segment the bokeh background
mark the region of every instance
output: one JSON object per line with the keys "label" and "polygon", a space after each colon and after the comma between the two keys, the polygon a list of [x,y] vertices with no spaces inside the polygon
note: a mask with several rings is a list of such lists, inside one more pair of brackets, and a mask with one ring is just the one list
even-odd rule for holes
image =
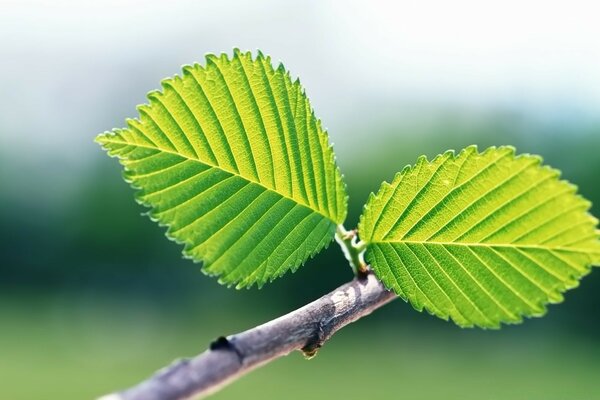
{"label": "bokeh background", "polygon": [[[261,290],[230,291],[198,271],[198,266],[182,259],[179,246],[165,239],[163,230],[146,218],[123,179],[117,162],[106,157],[93,140],[96,134],[123,124],[161,79],[179,72],[181,65],[203,60],[204,53],[262,49],[300,76],[317,112],[329,131],[352,198],[347,228],[354,227],[367,194],[421,154],[431,156],[474,143],[481,147],[511,143],[521,152],[537,153],[580,187],[580,192],[595,203],[592,212],[600,216],[600,38],[599,9],[591,2],[506,1],[493,3],[472,1],[190,1],[21,1],[0,1],[0,369],[0,399],[88,399],[133,384],[174,359],[203,351],[211,339],[252,327],[313,300],[351,278],[351,272],[335,245],[293,275],[286,276]],[[330,399],[334,398],[481,399],[600,399],[600,271],[587,276],[560,306],[550,306],[548,316],[496,331],[464,330],[397,301],[338,333],[311,362],[296,353],[258,370],[215,395],[214,399]]]}

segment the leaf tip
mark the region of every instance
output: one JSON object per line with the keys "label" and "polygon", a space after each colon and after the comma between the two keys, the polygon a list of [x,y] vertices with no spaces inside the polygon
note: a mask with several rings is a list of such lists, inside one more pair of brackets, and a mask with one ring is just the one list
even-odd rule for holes
{"label": "leaf tip", "polygon": [[110,137],[115,135],[113,133],[109,131],[105,131],[105,132],[99,134],[95,136],[94,141],[96,143],[104,147],[107,143]]}

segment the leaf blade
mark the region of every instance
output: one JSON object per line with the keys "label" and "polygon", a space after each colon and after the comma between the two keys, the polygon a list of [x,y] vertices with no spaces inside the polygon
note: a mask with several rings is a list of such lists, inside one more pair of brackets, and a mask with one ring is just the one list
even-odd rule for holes
{"label": "leaf blade", "polygon": [[[405,168],[390,184],[384,182],[378,193],[369,197],[359,224],[359,235],[367,244],[366,259],[388,288],[393,290],[419,310],[423,309],[444,319],[452,318],[460,326],[498,327],[501,322],[518,323],[525,316],[539,316],[545,312],[545,305],[562,301],[564,291],[577,285],[580,278],[589,273],[592,265],[600,264],[600,241],[596,226],[598,221],[589,214],[590,202],[577,195],[575,186],[559,179],[559,172],[541,164],[540,157],[528,155],[516,156],[512,147],[491,148],[480,154],[472,145],[457,155],[449,151],[429,162],[422,156],[414,167]],[[418,276],[418,280],[401,278],[393,273],[393,269],[404,269]],[[387,248],[388,258],[381,250]]]}
{"label": "leaf blade", "polygon": [[[242,287],[264,283],[296,268],[331,242],[337,225],[343,222],[347,209],[346,191],[326,134],[322,129],[299,82],[293,82],[283,67],[272,69],[270,58],[260,55],[254,58],[235,49],[233,58],[208,56],[205,68],[199,65],[183,67],[183,75],[162,81],[163,91],[149,93],[150,104],[139,107],[140,120],[127,120],[127,127],[99,135],[96,140],[124,166],[126,180],[137,190],[136,200],[151,208],[150,217],[168,228],[166,236],[184,245],[184,256],[202,262],[204,273],[220,276],[220,283]],[[303,157],[318,154],[329,161],[311,165]],[[342,201],[333,202],[317,190],[317,183]],[[295,118],[299,105],[303,118]]]}

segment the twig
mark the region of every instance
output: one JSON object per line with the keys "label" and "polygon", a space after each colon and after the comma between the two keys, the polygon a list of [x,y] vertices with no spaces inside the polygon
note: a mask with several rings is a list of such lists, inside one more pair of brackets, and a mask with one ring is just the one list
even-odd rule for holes
{"label": "twig", "polygon": [[159,371],[147,380],[129,389],[102,397],[98,400],[180,400],[205,397],[254,369],[295,350],[300,350],[308,357],[313,356],[322,345],[337,331],[346,325],[357,320],[396,298],[394,294],[387,291],[371,272],[342,286],[330,293],[286,315],[241,333],[215,340],[206,351],[191,359],[179,360]]}

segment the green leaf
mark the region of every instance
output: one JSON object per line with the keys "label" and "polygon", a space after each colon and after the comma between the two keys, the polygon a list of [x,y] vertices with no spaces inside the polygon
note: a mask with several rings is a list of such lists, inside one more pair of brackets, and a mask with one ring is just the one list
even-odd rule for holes
{"label": "green leaf", "polygon": [[429,162],[422,156],[414,167],[407,167],[389,184],[384,182],[376,196],[371,194],[360,221],[359,234],[367,246],[365,257],[384,284],[419,310],[425,309],[430,313],[464,326],[499,327],[501,322],[514,323],[522,321],[522,316],[539,316],[545,313],[545,304],[563,301],[562,292],[578,285],[578,280],[589,272],[592,265],[600,263],[600,248],[599,233],[595,228],[598,221],[587,213],[590,203],[576,194],[576,187],[559,179],[559,171],[540,165],[541,158],[529,155],[515,156],[512,147],[490,148],[480,154],[473,145],[456,156],[450,151]]}
{"label": "green leaf", "polygon": [[137,107],[141,118],[127,121],[127,127],[99,135],[97,141],[113,156],[118,157],[125,170],[125,177],[138,192],[137,201],[151,208],[150,217],[168,228],[166,236],[184,245],[184,256],[203,263],[203,272],[219,276],[221,283],[243,287],[264,283],[297,268],[333,240],[336,227],[346,217],[347,201],[345,187],[326,134],[317,119],[298,80],[293,81],[282,65],[274,69],[269,58],[259,53],[257,57],[235,50],[233,57],[208,55],[205,67],[197,64],[183,67],[183,75],[162,81],[163,91],[148,93],[150,104]]}

